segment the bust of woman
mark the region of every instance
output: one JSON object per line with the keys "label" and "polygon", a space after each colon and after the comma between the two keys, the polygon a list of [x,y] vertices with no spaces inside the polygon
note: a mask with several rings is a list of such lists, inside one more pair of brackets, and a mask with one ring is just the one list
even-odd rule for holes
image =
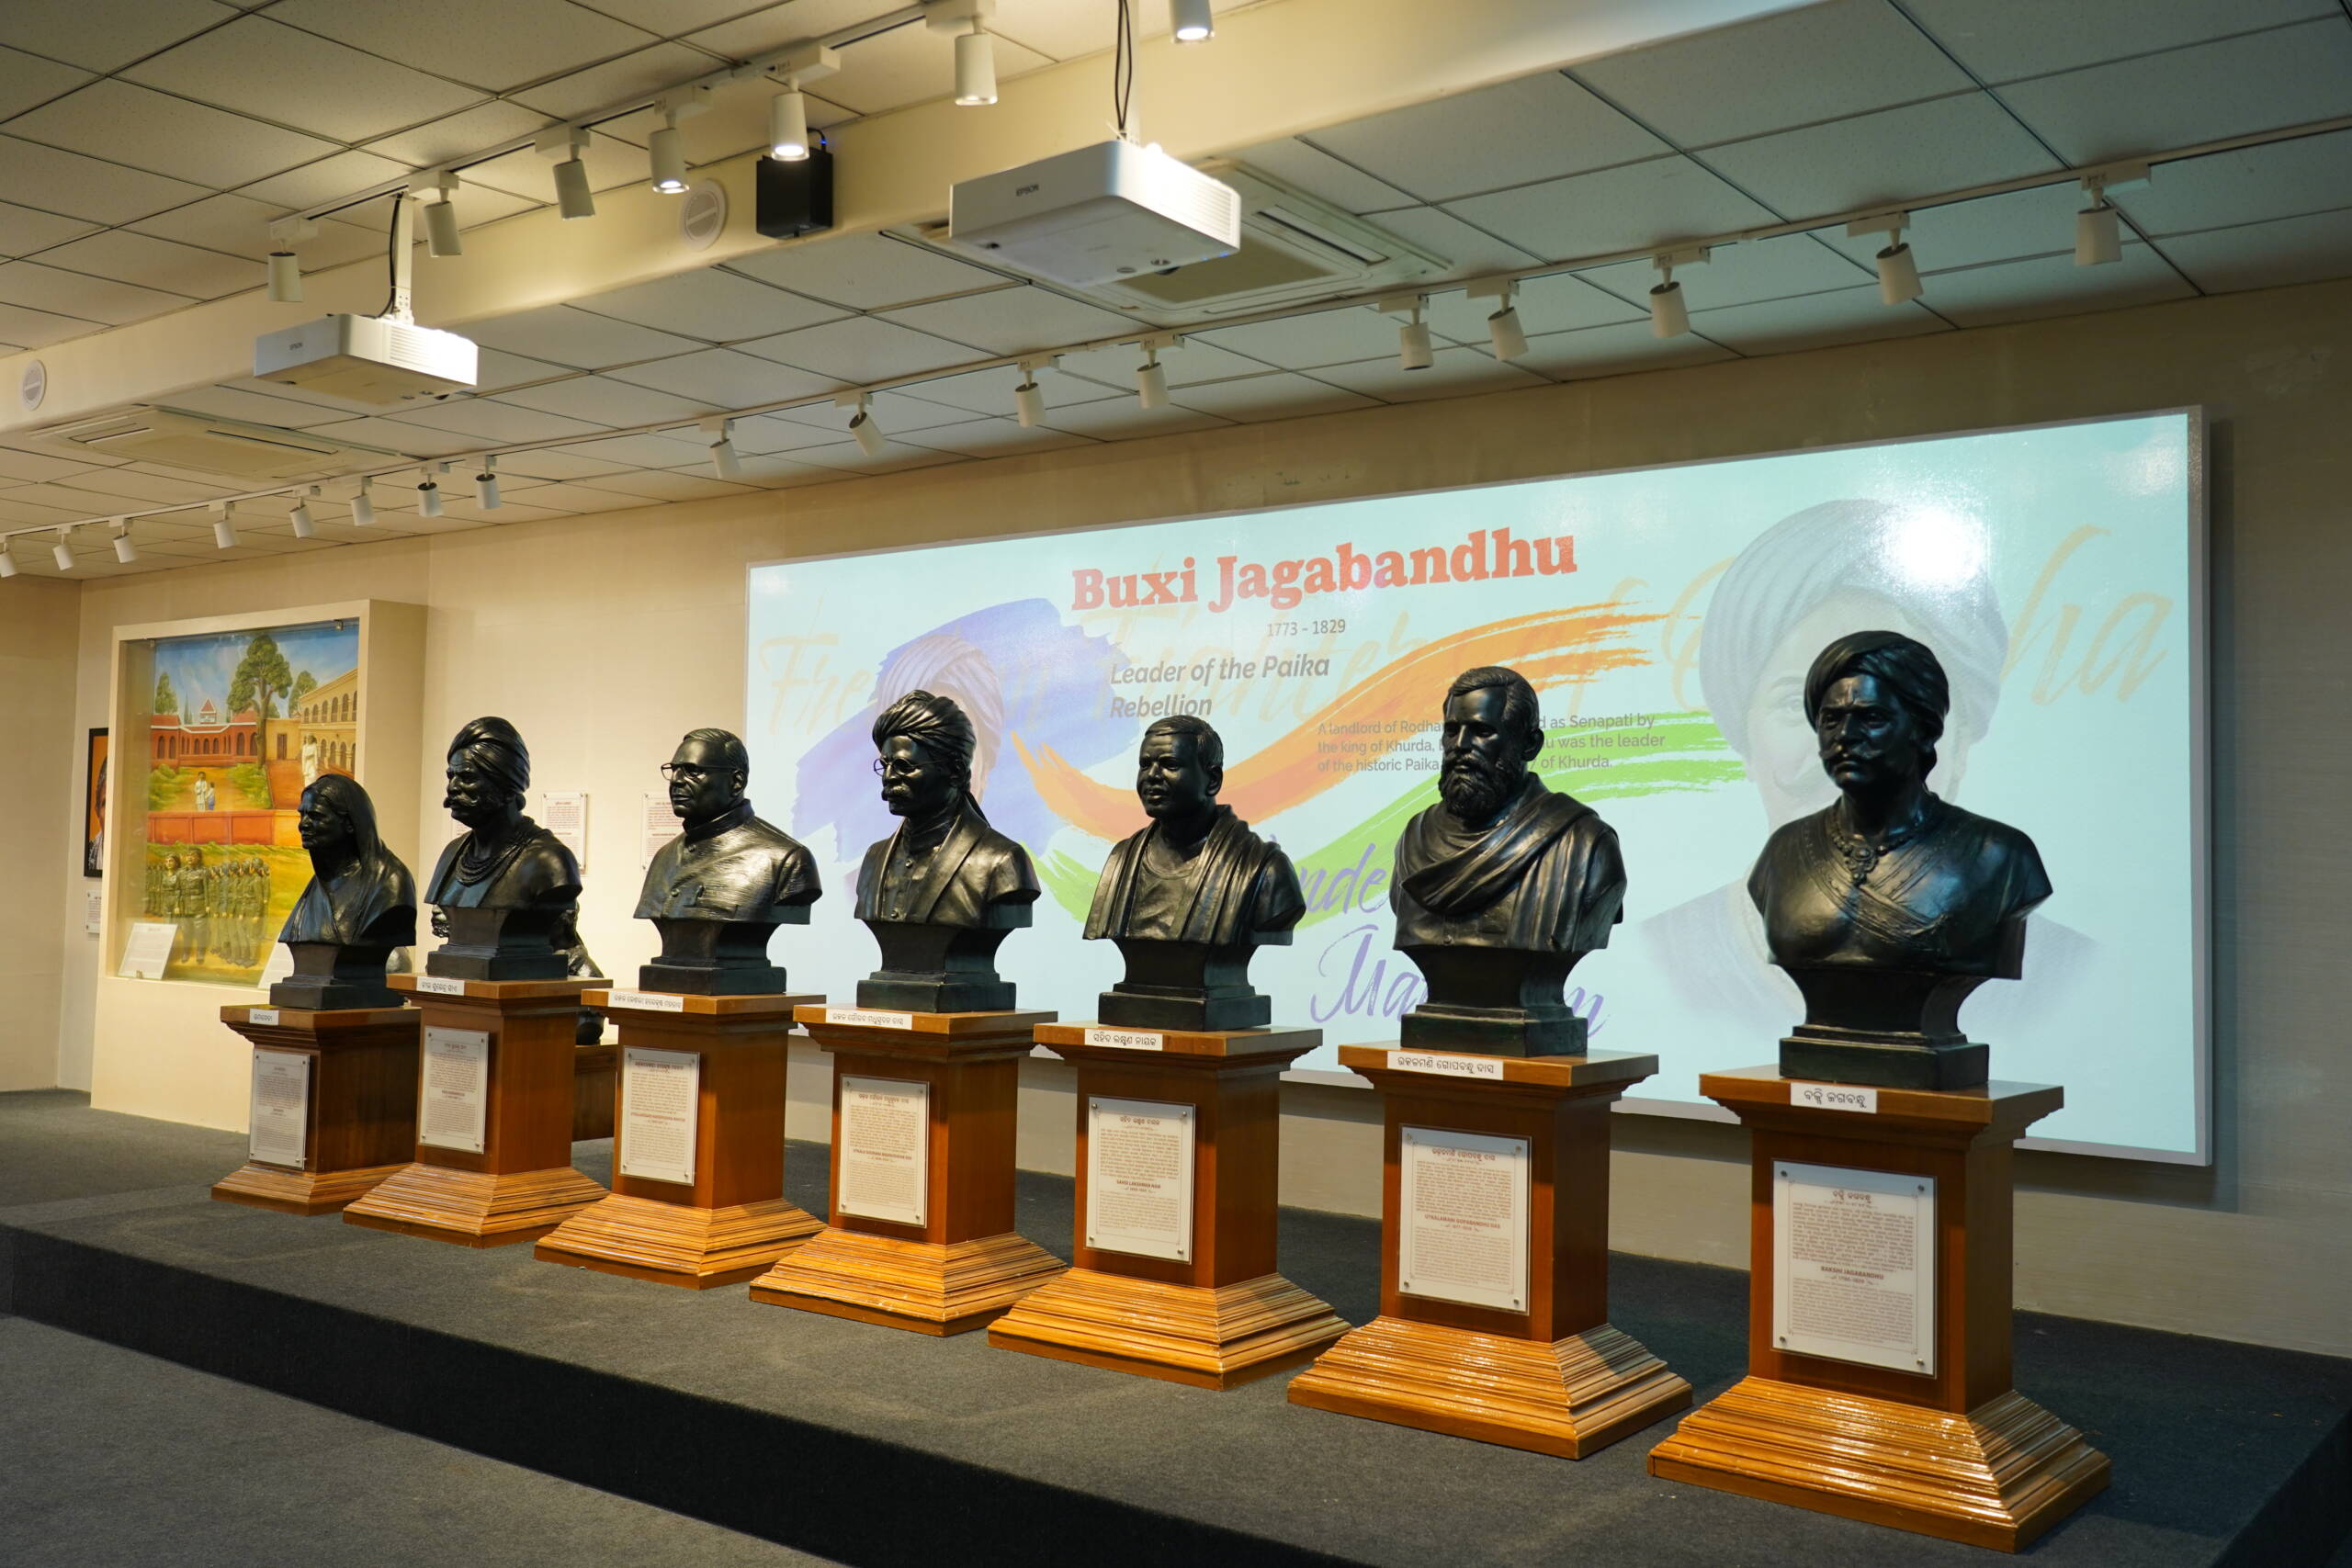
{"label": "bust of woman", "polygon": [[381,841],[371,800],[356,778],[325,773],[305,788],[300,797],[297,829],[314,870],[278,935],[294,956],[294,974],[270,987],[272,1006],[322,1010],[401,1006],[404,998],[383,982],[391,951],[414,944],[417,900],[411,872]]}
{"label": "bust of woman", "polygon": [[1821,811],[1788,823],[1772,834],[1749,877],[1749,891],[1763,917],[1771,960],[1793,978],[1806,1003],[1806,1018],[1781,1044],[1780,1069],[1785,1077],[1896,1088],[1950,1089],[1985,1083],[1987,1047],[1968,1042],[1956,1018],[1962,1000],[1985,979],[2020,976],[2027,915],[2052,892],[2034,843],[2021,831],[1943,802],[1926,787],[1951,702],[1944,671],[1928,648],[1897,633],[1870,630],[1837,638],[1815,660],[1804,683],[1804,708],[1838,799]]}

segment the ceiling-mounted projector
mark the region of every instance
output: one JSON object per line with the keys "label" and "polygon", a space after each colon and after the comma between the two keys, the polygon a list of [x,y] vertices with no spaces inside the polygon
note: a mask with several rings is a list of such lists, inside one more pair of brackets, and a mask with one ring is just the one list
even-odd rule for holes
{"label": "ceiling-mounted projector", "polygon": [[953,186],[948,243],[978,256],[1069,285],[1089,286],[1232,254],[1239,246],[1242,201],[1234,189],[1154,147],[1116,139]]}
{"label": "ceiling-mounted projector", "polygon": [[454,333],[424,327],[390,317],[369,317],[338,313],[256,338],[254,376],[259,379],[356,401],[386,405],[438,397],[476,385],[479,350],[473,341]]}

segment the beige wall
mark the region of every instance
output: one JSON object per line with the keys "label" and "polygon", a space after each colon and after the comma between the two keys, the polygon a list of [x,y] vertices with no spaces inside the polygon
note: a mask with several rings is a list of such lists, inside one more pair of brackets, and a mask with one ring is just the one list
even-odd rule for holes
{"label": "beige wall", "polygon": [[[2208,1171],[2052,1155],[2026,1156],[2018,1214],[2020,1305],[2346,1354],[2352,1346],[2352,1143],[2343,1133],[2352,1064],[2339,1036],[2352,999],[2345,894],[2352,856],[2337,821],[2352,774],[2344,670],[2352,637],[2337,602],[2352,579],[2351,449],[2352,285],[2334,284],[1057,453],[786,492],[184,570],[84,590],[80,722],[96,722],[110,626],[368,594],[430,606],[422,722],[430,738],[479,713],[503,713],[526,729],[539,783],[594,795],[583,931],[608,972],[623,975],[650,953],[649,935],[628,918],[638,872],[630,810],[652,761],[683,728],[742,714],[744,564],[763,558],[1241,508],[2203,403],[2213,418],[2216,1165]],[[1736,1266],[1745,1262],[1745,1137],[1732,1127],[1621,1116],[1612,1213],[1620,1247]],[[1286,1198],[1362,1213],[1377,1210],[1377,1142],[1364,1092],[1298,1085],[1285,1129]],[[1067,1170],[1070,1144],[1065,1070],[1041,1063],[1024,1102],[1023,1160]],[[795,1132],[820,1131],[821,1061],[804,1051],[795,1077]],[[184,1043],[232,1085],[243,1067],[237,1042],[217,1029]],[[61,1059],[67,1081],[87,1081],[86,1010],[69,1009]],[[91,955],[76,950],[72,989],[87,992]],[[419,788],[437,789],[429,741]]]}
{"label": "beige wall", "polygon": [[[69,583],[18,577],[0,592],[0,727],[14,757],[13,780],[0,806],[0,867],[6,867],[6,897],[0,897],[0,1090],[51,1087],[53,1082],[66,948],[95,944],[83,931],[84,892],[100,886],[81,876],[85,739],[74,727],[77,589]],[[70,905],[70,918],[62,920],[56,911]]]}

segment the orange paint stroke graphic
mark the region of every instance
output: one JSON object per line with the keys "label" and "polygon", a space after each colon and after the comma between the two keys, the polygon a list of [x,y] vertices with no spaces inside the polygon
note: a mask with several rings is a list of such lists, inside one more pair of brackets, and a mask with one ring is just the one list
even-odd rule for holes
{"label": "orange paint stroke graphic", "polygon": [[[1368,746],[1366,757],[1390,750],[1435,721],[1439,698],[1456,674],[1471,667],[1503,663],[1519,671],[1540,691],[1587,683],[1607,671],[1648,664],[1625,634],[1634,627],[1663,617],[1628,613],[1620,600],[1497,621],[1415,650],[1377,670],[1269,746],[1246,759],[1228,761],[1220,798],[1246,820],[1261,823],[1317,795],[1348,775],[1346,772],[1317,767],[1317,735],[1329,728],[1406,721],[1396,730],[1344,730]],[[1046,807],[1068,823],[1106,841],[1123,839],[1140,826],[1140,810],[1131,787],[1101,784],[1069,764],[1051,747],[1030,748],[1017,732],[1012,741]]]}

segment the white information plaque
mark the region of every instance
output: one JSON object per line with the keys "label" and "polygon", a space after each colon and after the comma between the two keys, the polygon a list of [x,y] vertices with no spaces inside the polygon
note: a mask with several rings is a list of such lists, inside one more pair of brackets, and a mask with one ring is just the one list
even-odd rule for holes
{"label": "white information plaque", "polygon": [[1164,1035],[1161,1032],[1134,1030],[1089,1025],[1084,1032],[1083,1043],[1089,1046],[1150,1051],[1160,1051],[1164,1045]]}
{"label": "white information plaque", "polygon": [[640,837],[640,870],[649,869],[653,859],[662,846],[682,835],[683,828],[665,792],[644,792],[641,797]]}
{"label": "white information plaque", "polygon": [[311,1059],[307,1053],[279,1051],[257,1047],[253,1051],[251,1099],[249,1111],[249,1156],[253,1161],[300,1168],[306,1159]]}
{"label": "white information plaque", "polygon": [[1936,1186],[1932,1178],[1775,1161],[1773,1344],[1785,1351],[1934,1376]]}
{"label": "white information plaque", "polygon": [[1528,1312],[1532,1166],[1530,1140],[1408,1126],[1401,1128],[1399,1290],[1407,1293],[1521,1314]]}
{"label": "white information plaque", "polygon": [[850,1008],[826,1007],[824,1021],[828,1023],[902,1030],[912,1030],[912,1015],[909,1013]]}
{"label": "white information plaque", "polygon": [[137,921],[130,924],[119,965],[119,977],[158,980],[164,977],[177,934],[176,922],[158,921]]}
{"label": "white information plaque", "polygon": [[1086,1243],[1090,1247],[1185,1262],[1192,1260],[1195,1129],[1194,1108],[1188,1104],[1090,1096],[1088,1105],[1088,1133]]}
{"label": "white information plaque", "polygon": [[540,824],[572,853],[581,870],[588,868],[588,827],[589,795],[583,791],[549,791],[543,793]]}
{"label": "white information plaque", "polygon": [[618,1132],[620,1175],[691,1186],[695,1179],[700,1056],[696,1054],[627,1046],[623,1051],[621,1126]]}
{"label": "white information plaque", "polygon": [[419,1106],[419,1144],[479,1154],[485,1150],[488,1062],[491,1040],[487,1032],[428,1027],[424,1032]]}
{"label": "white information plaque", "polygon": [[613,1008],[683,1014],[684,998],[682,994],[627,989],[614,989],[609,992],[606,1005]]}
{"label": "white information plaque", "polygon": [[929,1086],[921,1082],[844,1076],[840,1078],[840,1125],[842,1141],[835,1206],[842,1213],[915,1226],[927,1224]]}
{"label": "white information plaque", "polygon": [[85,930],[87,934],[97,935],[101,931],[105,909],[103,887],[86,889],[85,906]]}

